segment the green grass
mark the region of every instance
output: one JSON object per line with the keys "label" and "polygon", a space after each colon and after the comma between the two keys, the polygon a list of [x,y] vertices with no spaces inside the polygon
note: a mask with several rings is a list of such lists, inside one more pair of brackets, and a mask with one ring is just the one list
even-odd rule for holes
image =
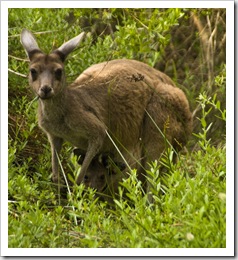
{"label": "green grass", "polygon": [[[198,138],[198,150],[180,155],[177,164],[172,164],[171,151],[167,157],[163,157],[162,162],[168,169],[168,174],[160,175],[160,164],[156,161],[151,163],[151,169],[148,173],[148,178],[151,184],[151,192],[153,199],[153,203],[148,203],[148,194],[144,194],[140,183],[137,179],[135,170],[130,173],[130,177],[121,183],[120,196],[114,200],[113,205],[108,205],[96,198],[94,189],[87,189],[82,185],[73,187],[72,192],[67,195],[67,199],[60,197],[56,189],[50,180],[50,156],[48,144],[45,146],[42,154],[38,159],[38,163],[34,167],[35,171],[34,175],[30,174],[32,165],[31,158],[27,161],[16,163],[17,154],[26,146],[30,133],[24,135],[26,139],[25,144],[10,141],[9,150],[9,182],[8,186],[9,196],[9,234],[8,243],[9,248],[85,248],[89,247],[108,248],[226,248],[226,152],[225,145],[220,144],[217,148],[211,145],[211,140],[206,140],[206,134],[212,126],[206,122],[206,118],[209,113],[206,108],[206,104],[211,104],[223,116],[225,111],[220,111],[215,98],[211,99],[201,94],[198,100],[202,104],[203,116],[200,120],[203,126],[203,132],[194,135]],[[68,160],[69,148],[65,146],[62,161]],[[30,121],[25,130],[35,128]],[[125,199],[124,193],[130,199]]]}
{"label": "green grass", "polygon": [[[225,147],[218,149],[211,149],[209,156],[201,151],[185,156],[181,156],[178,164],[173,166],[173,172],[166,177],[166,185],[162,185],[158,167],[155,162],[152,168],[152,178],[155,182],[153,194],[155,202],[149,205],[147,201],[147,196],[143,194],[134,174],[122,184],[133,203],[129,203],[122,197],[115,201],[115,207],[110,207],[94,198],[95,192],[90,189],[83,195],[83,186],[76,187],[65,206],[60,204],[49,182],[48,189],[43,190],[38,186],[42,185],[40,179],[33,181],[24,174],[15,175],[9,182],[9,192],[11,196],[14,189],[15,200],[9,202],[9,247],[26,248],[40,247],[61,248],[88,247],[115,247],[119,248],[124,247],[135,248],[139,247],[188,248],[226,248],[226,210]],[[217,162],[216,167],[211,167],[211,158]],[[165,193],[159,192],[162,187]],[[27,165],[23,169],[27,172]]]}

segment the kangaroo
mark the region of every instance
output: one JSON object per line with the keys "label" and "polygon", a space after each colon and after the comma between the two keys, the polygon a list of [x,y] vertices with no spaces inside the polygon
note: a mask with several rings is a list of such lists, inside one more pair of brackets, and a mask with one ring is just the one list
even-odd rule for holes
{"label": "kangaroo", "polygon": [[77,182],[79,184],[86,174],[88,169],[94,158],[100,154],[112,154],[116,162],[122,159],[130,165],[134,163],[139,172],[145,172],[148,167],[148,162],[159,158],[169,144],[178,152],[185,145],[192,128],[192,117],[187,99],[185,95],[168,76],[144,63],[135,60],[123,59],[113,60],[93,65],[80,74],[78,78],[70,85],[66,86],[65,79],[64,62],[67,56],[78,46],[85,36],[84,32],[63,44],[62,46],[48,54],[43,53],[38,46],[35,38],[30,31],[23,29],[21,33],[21,42],[30,60],[29,82],[38,99],[38,119],[39,125],[47,135],[51,145],[52,155],[52,180],[57,183],[59,178],[58,157],[63,141],[67,141],[84,152],[85,156]]}
{"label": "kangaroo", "polygon": [[[111,159],[109,154],[101,154],[94,157],[89,166],[87,172],[84,176],[80,175],[80,182],[86,186],[91,188],[96,189],[98,196],[102,199],[108,202],[112,202],[112,198],[118,193],[118,187],[123,178],[129,177],[123,172],[126,167],[125,163],[119,162],[115,162]],[[77,162],[82,165],[85,156],[83,151],[77,148],[73,150],[73,154],[77,156],[78,158]]]}

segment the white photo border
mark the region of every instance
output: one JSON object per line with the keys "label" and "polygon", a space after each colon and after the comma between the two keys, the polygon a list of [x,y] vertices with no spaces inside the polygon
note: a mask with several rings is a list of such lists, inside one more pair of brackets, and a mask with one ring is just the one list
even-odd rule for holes
{"label": "white photo border", "polygon": [[152,248],[154,249],[142,248],[125,248],[121,249],[113,248],[95,249],[87,248],[34,248],[8,248],[8,193],[7,189],[8,185],[8,165],[7,167],[8,155],[8,90],[7,86],[8,78],[8,8],[56,8],[56,1],[2,1],[1,4],[1,255],[4,256],[99,256],[234,256],[234,141],[234,83],[234,1],[57,1],[57,8],[120,8],[125,7],[130,8],[134,7],[143,8],[226,8],[226,31],[227,35],[226,50],[226,66],[227,72],[226,105],[227,115],[226,132],[227,140],[226,144],[227,154],[227,176],[227,192],[226,199],[227,205],[226,248],[195,248],[191,249],[175,248]]}

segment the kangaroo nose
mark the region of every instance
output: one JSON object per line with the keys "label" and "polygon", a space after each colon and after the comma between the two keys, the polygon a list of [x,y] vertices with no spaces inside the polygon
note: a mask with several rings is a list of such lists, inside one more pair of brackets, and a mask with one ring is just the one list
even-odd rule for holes
{"label": "kangaroo nose", "polygon": [[50,86],[46,85],[45,84],[42,88],[41,86],[41,90],[40,88],[41,92],[43,92],[46,96],[50,91],[51,93],[52,88]]}
{"label": "kangaroo nose", "polygon": [[39,89],[38,94],[38,96],[42,99],[48,99],[52,97],[54,93],[53,88],[48,85],[44,85]]}

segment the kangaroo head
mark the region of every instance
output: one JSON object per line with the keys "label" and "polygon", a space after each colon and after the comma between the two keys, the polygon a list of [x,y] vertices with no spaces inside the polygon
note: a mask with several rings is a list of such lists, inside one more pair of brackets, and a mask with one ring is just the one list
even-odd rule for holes
{"label": "kangaroo head", "polygon": [[[109,153],[104,153],[106,154],[101,154],[96,156],[92,161],[85,175],[80,177],[81,181],[80,182],[85,184],[86,187],[90,187],[95,189],[99,192],[103,192],[113,181],[117,176],[122,171],[126,168],[125,164],[121,162],[116,162],[111,159],[112,154],[111,156]],[[78,162],[81,166],[83,162],[85,157],[85,152],[84,152],[78,148],[76,148],[72,151],[74,155],[79,156],[78,158]]]}
{"label": "kangaroo head", "polygon": [[49,54],[43,53],[38,46],[35,38],[31,32],[25,29],[23,29],[21,33],[21,42],[30,60],[30,66],[29,81],[32,88],[35,93],[39,98],[44,99],[49,99],[53,97],[59,93],[63,90],[65,85],[65,81],[64,62],[66,58],[79,44],[86,34],[83,32],[74,38],[65,43],[60,47]]}

